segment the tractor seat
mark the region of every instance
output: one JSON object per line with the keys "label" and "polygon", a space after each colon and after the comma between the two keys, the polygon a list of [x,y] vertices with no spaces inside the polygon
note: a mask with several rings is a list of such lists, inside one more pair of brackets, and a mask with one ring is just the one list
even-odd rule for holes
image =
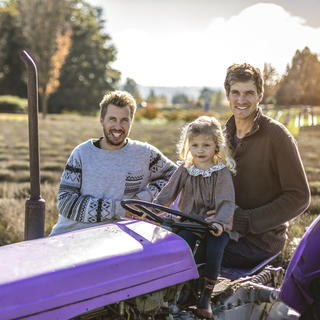
{"label": "tractor seat", "polygon": [[280,254],[280,252],[273,256],[267,259],[266,259],[256,266],[253,267],[249,269],[245,269],[228,267],[222,267],[221,269],[220,276],[231,280],[236,280],[242,277],[251,276],[258,272],[268,264]]}

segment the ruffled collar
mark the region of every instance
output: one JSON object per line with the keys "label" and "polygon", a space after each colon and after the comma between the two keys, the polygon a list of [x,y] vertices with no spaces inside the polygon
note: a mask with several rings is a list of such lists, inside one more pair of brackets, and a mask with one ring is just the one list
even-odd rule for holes
{"label": "ruffled collar", "polygon": [[197,176],[201,175],[204,177],[210,177],[212,173],[220,170],[224,168],[225,168],[225,164],[221,162],[220,161],[217,165],[213,165],[213,166],[205,170],[200,169],[192,165],[188,168],[187,167],[188,173],[192,176]]}

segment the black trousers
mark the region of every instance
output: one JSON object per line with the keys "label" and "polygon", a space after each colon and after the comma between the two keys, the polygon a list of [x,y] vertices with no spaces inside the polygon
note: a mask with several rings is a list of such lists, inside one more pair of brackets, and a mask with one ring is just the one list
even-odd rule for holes
{"label": "black trousers", "polygon": [[[200,245],[195,256],[196,263],[201,263],[205,262],[206,264],[202,275],[207,278],[214,281],[216,280],[220,272],[222,257],[223,257],[224,249],[229,241],[229,235],[224,231],[218,238],[210,234],[200,241]],[[193,250],[197,240],[200,240],[199,237],[190,231],[183,230],[178,233],[179,237],[180,236],[187,242],[192,250]]]}
{"label": "black trousers", "polygon": [[275,253],[270,253],[263,250],[259,248],[250,242],[244,237],[241,237],[238,242],[234,241],[235,240],[230,240],[225,248],[222,262],[222,266],[226,267],[230,267],[243,268],[245,269],[253,267],[257,265],[266,259],[272,257]]}

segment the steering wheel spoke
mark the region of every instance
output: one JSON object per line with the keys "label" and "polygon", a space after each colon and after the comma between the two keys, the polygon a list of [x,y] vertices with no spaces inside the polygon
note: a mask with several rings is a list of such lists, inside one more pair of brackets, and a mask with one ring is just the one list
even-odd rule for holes
{"label": "steering wheel spoke", "polygon": [[[182,230],[186,230],[198,232],[207,232],[214,229],[210,224],[200,218],[199,218],[185,214],[177,210],[172,209],[168,207],[153,203],[145,201],[133,199],[128,199],[126,200],[122,200],[121,203],[122,207],[128,211],[141,217],[141,216],[145,215],[148,220],[158,223],[164,227],[174,228]],[[180,217],[181,221],[176,221],[172,218],[165,216],[161,216],[153,211],[159,212],[163,212],[167,213],[172,216]]]}
{"label": "steering wheel spoke", "polygon": [[136,207],[140,209],[142,211],[142,215],[141,216],[145,214],[147,219],[160,223],[164,222],[163,221],[163,217],[160,216],[143,206],[139,205],[136,205]]}

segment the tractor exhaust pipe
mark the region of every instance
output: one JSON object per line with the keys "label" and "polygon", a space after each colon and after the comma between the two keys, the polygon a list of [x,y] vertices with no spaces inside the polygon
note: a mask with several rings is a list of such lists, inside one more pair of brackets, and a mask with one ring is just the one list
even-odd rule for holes
{"label": "tractor exhaust pipe", "polygon": [[38,86],[37,67],[32,57],[24,50],[20,54],[22,60],[26,65],[28,77],[27,83],[28,93],[28,115],[29,137],[29,150],[30,172],[30,182],[31,194],[25,205],[25,223],[24,240],[29,240],[44,237],[45,209],[45,200],[41,198],[40,191],[39,143],[38,132]]}

